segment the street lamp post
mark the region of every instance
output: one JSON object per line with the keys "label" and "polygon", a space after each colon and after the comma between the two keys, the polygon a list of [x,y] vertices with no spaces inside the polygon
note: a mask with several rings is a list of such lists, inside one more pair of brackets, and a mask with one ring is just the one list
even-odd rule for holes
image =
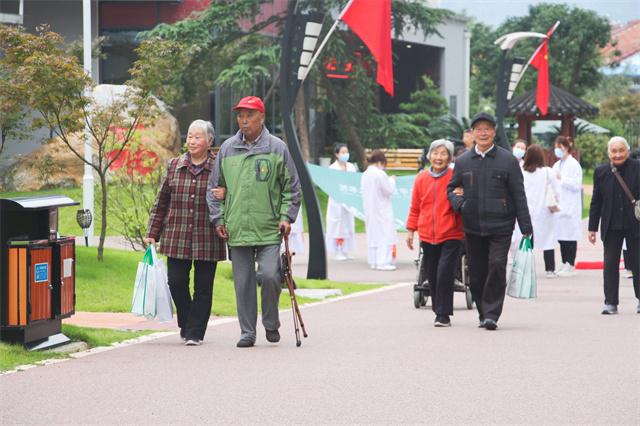
{"label": "street lamp post", "polygon": [[296,13],[297,1],[290,1],[282,41],[280,73],[280,88],[281,108],[284,130],[288,146],[299,176],[303,196],[305,203],[309,233],[309,261],[307,273],[307,278],[318,279],[327,279],[327,273],[326,250],[324,240],[324,233],[319,204],[310,175],[306,167],[295,129],[292,112],[296,96],[301,85],[301,77],[306,74],[306,67],[310,66],[311,55],[314,50],[320,30],[321,24],[314,21],[316,15],[304,15]]}
{"label": "street lamp post", "polygon": [[[85,162],[83,180],[83,208],[93,214],[94,208],[94,185],[93,168],[88,164],[92,162],[93,151],[92,150],[91,137],[89,129],[89,124],[85,122],[84,143],[84,156]],[[92,60],[91,47],[92,43],[91,24],[91,0],[83,0],[83,58],[84,70],[90,77],[92,74]],[[85,240],[90,241],[94,234],[94,225],[92,221],[85,234]],[[87,87],[85,95],[90,96],[90,87]]]}

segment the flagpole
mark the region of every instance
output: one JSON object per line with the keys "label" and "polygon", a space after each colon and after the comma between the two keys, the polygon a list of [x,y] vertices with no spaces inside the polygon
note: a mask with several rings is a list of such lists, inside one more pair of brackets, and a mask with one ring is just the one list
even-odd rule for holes
{"label": "flagpole", "polygon": [[561,22],[557,20],[553,27],[547,32],[547,36],[538,46],[525,65],[519,74],[518,79],[516,82],[515,87],[517,86],[524,75],[529,66],[533,59],[541,49],[543,44],[548,41],[551,35],[553,34]]}
{"label": "flagpole", "polygon": [[302,85],[309,74],[312,67],[319,56],[322,50],[328,41],[329,38],[336,29],[341,19],[351,5],[354,0],[349,0],[349,1],[336,20],[325,37],[325,38],[319,46],[306,69],[305,73],[300,83]]}

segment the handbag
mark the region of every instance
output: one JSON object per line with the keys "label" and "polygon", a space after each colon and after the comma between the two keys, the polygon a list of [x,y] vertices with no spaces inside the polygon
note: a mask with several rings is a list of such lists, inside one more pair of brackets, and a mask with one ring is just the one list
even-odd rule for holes
{"label": "handbag", "polygon": [[640,222],[640,200],[636,200],[629,188],[619,173],[616,167],[611,164],[611,170],[614,175],[623,189],[630,201],[633,206],[635,218]]}
{"label": "handbag", "polygon": [[537,297],[537,285],[535,265],[535,260],[532,247],[531,237],[527,236],[521,239],[519,247],[514,256],[512,268],[507,288],[507,294],[511,297],[522,299],[532,299]]}
{"label": "handbag", "polygon": [[558,203],[558,199],[556,194],[551,183],[551,179],[547,170],[547,183],[546,187],[545,206],[553,213],[559,212],[560,210]]}

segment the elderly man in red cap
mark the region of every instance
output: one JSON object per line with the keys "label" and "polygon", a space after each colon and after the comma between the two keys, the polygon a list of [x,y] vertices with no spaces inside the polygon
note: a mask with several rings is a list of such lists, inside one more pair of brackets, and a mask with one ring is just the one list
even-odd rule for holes
{"label": "elderly man in red cap", "polygon": [[[207,199],[210,211],[210,220],[215,224],[217,236],[227,240],[231,254],[238,315],[241,332],[237,347],[250,347],[255,345],[257,316],[256,263],[260,274],[262,319],[268,341],[274,343],[280,341],[278,305],[281,287],[279,251],[283,235],[287,236],[300,208],[301,194],[297,172],[286,145],[282,140],[270,134],[265,125],[265,109],[261,98],[249,96],[240,100],[233,110],[237,111],[238,132],[222,144],[208,186]],[[213,189],[217,187],[226,187],[226,195],[221,199],[214,197]]]}

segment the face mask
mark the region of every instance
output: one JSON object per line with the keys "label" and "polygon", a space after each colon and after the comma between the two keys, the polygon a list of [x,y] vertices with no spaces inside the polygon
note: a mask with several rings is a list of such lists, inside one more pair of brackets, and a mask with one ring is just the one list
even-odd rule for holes
{"label": "face mask", "polygon": [[525,150],[524,150],[520,148],[516,148],[513,150],[513,154],[517,159],[521,159],[523,158],[525,154]]}
{"label": "face mask", "polygon": [[348,162],[349,158],[349,153],[344,153],[346,154],[339,154],[338,159],[342,162]]}
{"label": "face mask", "polygon": [[556,147],[554,150],[554,153],[556,157],[560,159],[564,157],[565,153],[564,152],[561,148]]}

